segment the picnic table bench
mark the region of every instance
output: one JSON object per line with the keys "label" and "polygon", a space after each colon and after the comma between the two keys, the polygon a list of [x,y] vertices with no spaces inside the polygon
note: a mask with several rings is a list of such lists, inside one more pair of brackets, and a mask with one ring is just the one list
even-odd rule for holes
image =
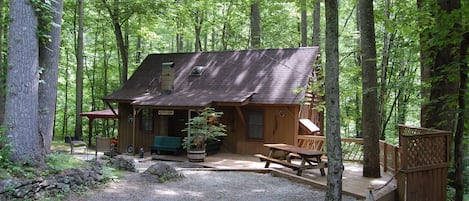
{"label": "picnic table bench", "polygon": [[[288,167],[295,171],[297,171],[297,175],[301,176],[303,170],[310,169],[320,169],[321,175],[325,177],[325,172],[324,168],[328,167],[327,166],[327,162],[321,160],[321,158],[324,153],[320,151],[316,151],[302,148],[296,146],[284,144],[263,144],[270,149],[268,157],[262,154],[255,154],[254,156],[259,158],[262,161],[266,161],[265,168],[269,167],[270,163],[274,163],[279,164],[283,166]],[[301,159],[301,164],[294,163],[290,160],[293,158],[297,158]],[[274,154],[281,151],[281,155],[277,157]]]}

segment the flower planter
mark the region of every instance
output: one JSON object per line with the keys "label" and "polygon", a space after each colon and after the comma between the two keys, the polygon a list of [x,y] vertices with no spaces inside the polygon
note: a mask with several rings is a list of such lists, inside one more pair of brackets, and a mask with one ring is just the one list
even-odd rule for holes
{"label": "flower planter", "polygon": [[204,150],[196,150],[198,151],[193,150],[189,150],[188,152],[187,150],[187,155],[189,162],[204,162],[204,160],[206,156],[206,151]]}

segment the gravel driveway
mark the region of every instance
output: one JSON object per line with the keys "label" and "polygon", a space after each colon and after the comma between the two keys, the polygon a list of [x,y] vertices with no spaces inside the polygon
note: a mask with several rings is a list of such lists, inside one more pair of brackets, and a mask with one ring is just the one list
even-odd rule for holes
{"label": "gravel driveway", "polygon": [[[170,181],[163,183],[152,182],[144,179],[139,173],[130,172],[126,172],[119,182],[112,182],[103,188],[93,189],[81,194],[71,194],[66,200],[79,201],[91,200],[96,201],[145,201],[149,200],[180,201],[188,200],[215,201],[221,200],[238,201],[280,201],[324,200],[325,192],[307,185],[296,183],[284,178],[271,176],[270,174],[265,174],[246,172],[216,171],[195,171],[187,169],[181,169],[181,173],[186,177],[175,181]],[[348,196],[343,196],[343,200],[356,200],[355,198]]]}

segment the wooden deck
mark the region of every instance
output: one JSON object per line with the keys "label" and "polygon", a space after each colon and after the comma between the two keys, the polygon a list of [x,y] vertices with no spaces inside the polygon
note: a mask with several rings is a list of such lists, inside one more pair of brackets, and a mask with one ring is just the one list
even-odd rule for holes
{"label": "wooden deck", "polygon": [[[343,174],[343,193],[349,195],[356,197],[360,199],[365,199],[368,192],[368,187],[378,188],[384,185],[387,181],[391,179],[393,175],[383,171],[380,178],[366,178],[362,176],[362,165],[358,163],[354,163],[346,162]],[[264,169],[265,162],[261,162],[257,157],[246,155],[241,155],[226,153],[220,153],[208,156],[204,162],[198,164],[223,170],[244,171],[254,171]],[[325,189],[327,186],[327,176],[322,176],[318,169],[305,170],[301,176],[297,176],[295,171],[277,164],[271,164],[270,169],[272,174],[280,176],[316,187]],[[396,183],[393,179],[386,187],[378,191],[374,191],[373,195],[376,200],[389,200],[386,198],[396,190]],[[184,155],[177,156],[165,155],[152,155],[153,159],[160,160],[183,161],[187,161],[187,157]]]}

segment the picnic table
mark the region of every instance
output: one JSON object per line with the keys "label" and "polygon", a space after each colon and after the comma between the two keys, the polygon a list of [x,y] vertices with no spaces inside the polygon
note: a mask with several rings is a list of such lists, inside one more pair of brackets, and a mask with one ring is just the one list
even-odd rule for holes
{"label": "picnic table", "polygon": [[[265,168],[269,167],[270,163],[276,163],[290,168],[297,171],[297,175],[301,176],[303,170],[310,169],[320,169],[321,175],[325,177],[325,172],[324,168],[327,168],[327,163],[320,158],[324,155],[324,152],[306,149],[292,145],[284,144],[263,144],[270,149],[268,156],[260,154],[253,155],[257,157],[262,161],[266,161]],[[301,164],[293,163],[290,159],[295,158],[301,159]],[[280,152],[280,157],[277,153]]]}

